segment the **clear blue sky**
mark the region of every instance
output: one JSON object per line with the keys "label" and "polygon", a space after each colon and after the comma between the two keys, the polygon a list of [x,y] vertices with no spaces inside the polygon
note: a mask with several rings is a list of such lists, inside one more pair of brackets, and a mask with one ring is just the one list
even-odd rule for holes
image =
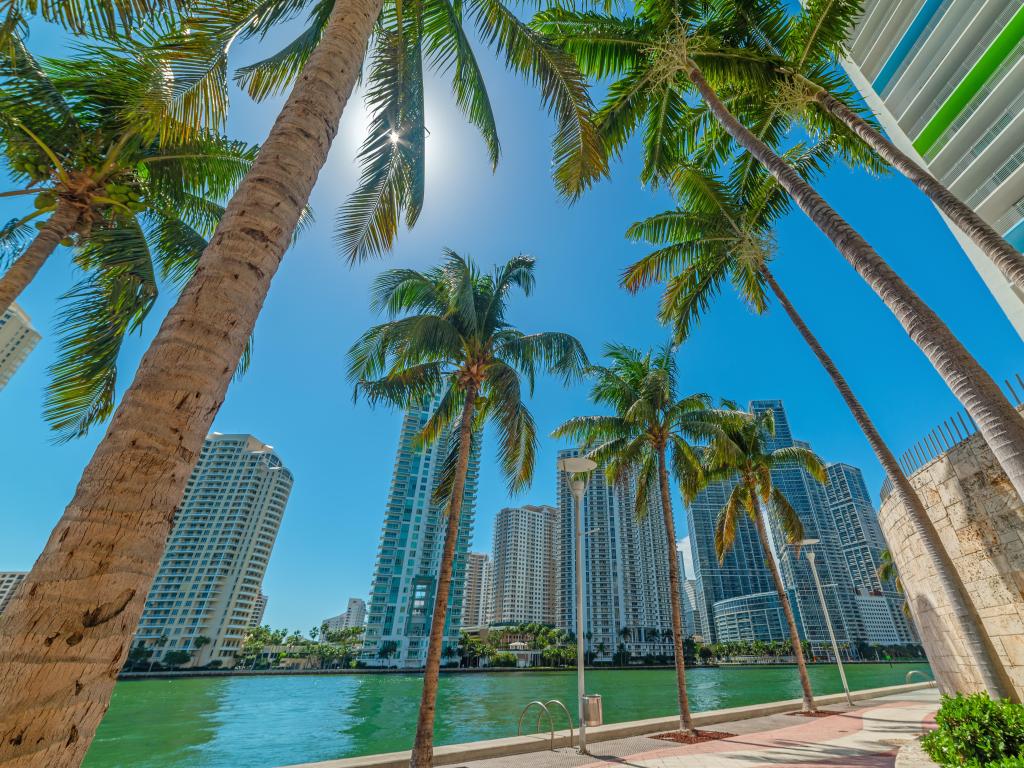
{"label": "clear blue sky", "polygon": [[[607,181],[570,208],[558,199],[549,178],[551,120],[540,111],[537,94],[479,50],[501,133],[504,156],[496,173],[490,173],[482,143],[455,109],[445,84],[431,82],[427,95],[427,201],[417,229],[402,233],[392,257],[348,268],[331,241],[333,213],[355,182],[354,155],[366,116],[357,100],[350,104],[337,141],[312,197],[318,222],[286,256],[257,327],[255,358],[246,379],[233,385],[213,427],[220,432],[248,432],[273,445],[297,478],[264,584],[270,598],[267,620],[278,626],[306,628],[344,609],[346,598],[368,593],[398,433],[399,414],[354,403],[344,376],[344,351],[371,322],[366,288],[377,273],[391,266],[428,267],[444,246],[490,265],[522,252],[537,258],[538,289],[530,299],[515,299],[510,318],[526,331],[559,330],[576,334],[595,357],[606,340],[648,347],[667,338],[654,319],[655,292],[632,298],[616,286],[620,271],[644,252],[622,238],[629,223],[668,207],[665,197],[640,188],[635,143]],[[890,314],[820,234],[797,212],[780,226],[777,275],[898,453],[957,408],[957,403]],[[782,398],[796,434],[828,459],[862,466],[875,497],[882,473],[832,385],[781,312],[773,307],[765,317],[751,316],[732,295],[725,295],[679,356],[683,389],[738,399]],[[877,180],[837,167],[820,187],[827,197],[859,229],[948,323],[997,380],[1021,370],[1023,346],[933,208],[902,178]],[[40,416],[45,372],[55,353],[55,298],[75,280],[67,251],[57,253],[21,301],[45,338],[0,396],[0,420],[5,438],[0,472],[0,570],[29,569],[68,500],[102,430],[72,444],[54,445]],[[552,503],[554,495],[556,441],[543,438],[533,489],[511,500],[497,472],[490,440],[485,443],[474,548],[489,549],[494,514],[507,503]],[[584,385],[567,391],[555,380],[540,380],[532,405],[542,436],[567,417],[590,412]],[[235,92],[229,134],[255,143],[264,139],[278,104],[257,105]],[[140,336],[130,339],[121,362],[123,388],[174,295],[167,290]],[[247,44],[233,49],[233,65],[246,64],[270,48]],[[30,42],[36,51],[54,51],[58,37],[38,28]],[[0,205],[3,221],[18,210],[8,201]],[[676,525],[686,530],[681,508]]]}

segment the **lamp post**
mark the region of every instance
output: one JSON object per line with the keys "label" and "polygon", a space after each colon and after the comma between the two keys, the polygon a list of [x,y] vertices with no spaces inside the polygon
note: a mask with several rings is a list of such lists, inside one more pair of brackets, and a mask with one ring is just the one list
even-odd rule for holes
{"label": "lamp post", "polygon": [[809,546],[819,543],[820,539],[804,539],[796,544],[800,547],[808,547],[805,551],[815,585],[833,649],[846,698],[849,705],[853,706],[852,700],[844,668],[823,591],[816,567],[816,553]]}
{"label": "lamp post", "polygon": [[568,479],[575,502],[576,613],[577,667],[578,710],[579,726],[579,752],[586,755],[586,728],[584,706],[585,684],[584,627],[583,616],[583,580],[582,511],[584,495],[590,478],[590,474],[597,466],[596,462],[583,457],[567,457],[558,460],[558,468],[569,475]]}

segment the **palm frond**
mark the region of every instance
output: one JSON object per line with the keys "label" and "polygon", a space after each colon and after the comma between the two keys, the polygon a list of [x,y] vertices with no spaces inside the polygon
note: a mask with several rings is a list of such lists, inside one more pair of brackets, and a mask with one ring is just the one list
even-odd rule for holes
{"label": "palm frond", "polygon": [[798,514],[779,487],[772,487],[770,502],[771,511],[779,523],[788,544],[796,544],[804,539],[804,529],[803,524]]}

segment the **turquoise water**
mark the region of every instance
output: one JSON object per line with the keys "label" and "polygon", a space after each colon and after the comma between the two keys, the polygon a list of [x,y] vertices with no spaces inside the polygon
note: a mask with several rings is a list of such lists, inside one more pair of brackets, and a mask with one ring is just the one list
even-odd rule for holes
{"label": "turquoise water", "polygon": [[[124,681],[117,684],[110,707],[85,762],[85,768],[265,768],[410,748],[421,686],[418,675],[327,675]],[[515,735],[520,710],[532,699],[574,701],[575,673],[567,671],[444,675],[441,679],[435,743],[444,744]],[[693,711],[698,711],[800,697],[796,668],[759,666],[689,669],[688,690]],[[674,714],[677,704],[672,670],[587,670],[587,691],[602,694],[606,723]],[[857,664],[846,667],[851,688],[862,689],[903,683],[909,670],[918,668],[930,676],[927,664]],[[813,666],[809,669],[816,694],[841,692],[839,676],[834,666]]]}

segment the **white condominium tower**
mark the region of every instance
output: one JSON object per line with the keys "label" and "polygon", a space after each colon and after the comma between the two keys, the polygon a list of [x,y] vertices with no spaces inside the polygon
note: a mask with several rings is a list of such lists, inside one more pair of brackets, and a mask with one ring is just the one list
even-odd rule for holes
{"label": "white condominium tower", "polygon": [[[417,437],[429,418],[431,408],[414,408],[405,413],[371,589],[362,657],[367,665],[415,668],[424,666],[434,604],[436,583],[447,525],[444,503],[434,503],[432,497],[452,442],[450,430],[432,445],[417,446]],[[461,626],[467,555],[473,528],[479,464],[479,438],[473,446],[461,513],[444,636],[446,646],[453,646],[458,642]]]}
{"label": "white condominium tower", "polygon": [[27,575],[27,572],[0,572],[0,614],[2,614],[7,606],[13,595],[16,588],[24,579]]}
{"label": "white condominium tower", "polygon": [[[583,521],[584,624],[588,651],[600,659],[609,660],[621,644],[630,654],[641,656],[670,653],[671,612],[667,560],[671,556],[657,492],[650,494],[651,509],[643,521],[638,522],[634,515],[635,490],[631,483],[609,484],[602,469],[594,471],[584,498]],[[560,516],[558,627],[575,634],[575,574],[574,503],[565,473],[558,472],[557,492]],[[561,450],[557,458],[576,456],[577,450]]]}
{"label": "white condominium tower", "polygon": [[359,598],[352,597],[348,599],[347,610],[343,613],[324,620],[321,625],[321,631],[336,631],[361,627],[365,625],[366,611],[366,602]]}
{"label": "white condominium tower", "polygon": [[258,627],[262,625],[269,599],[267,595],[260,591],[256,599],[254,607],[249,619],[248,626],[252,628]]}
{"label": "white condominium tower", "polygon": [[558,624],[558,583],[561,528],[558,509],[547,505],[525,505],[518,507],[508,507],[501,510],[495,520],[493,544],[494,563],[493,570],[493,624],[539,623],[553,625]]}
{"label": "white condominium tower", "polygon": [[17,304],[12,304],[0,317],[0,389],[3,389],[13,375],[42,337],[31,324],[29,317]]}
{"label": "white condominium tower", "polygon": [[[158,655],[177,650],[193,651],[192,665],[202,665],[215,660],[230,667],[261,601],[260,588],[294,480],[272,448],[249,434],[212,434],[207,438],[197,464],[190,477],[161,563],[147,599],[134,641],[156,648]],[[209,640],[204,644],[195,642],[200,636]]]}
{"label": "white condominium tower", "polygon": [[[894,143],[919,162],[1019,250],[1024,249],[1024,13],[1024,0],[865,0],[863,14],[849,39],[850,57],[843,65]],[[955,226],[952,231],[1019,334],[1024,335],[1024,300],[991,262]]]}
{"label": "white condominium tower", "polygon": [[493,576],[493,562],[487,553],[470,552],[467,556],[466,572],[462,611],[462,627],[483,627],[489,624],[491,616],[491,611]]}

